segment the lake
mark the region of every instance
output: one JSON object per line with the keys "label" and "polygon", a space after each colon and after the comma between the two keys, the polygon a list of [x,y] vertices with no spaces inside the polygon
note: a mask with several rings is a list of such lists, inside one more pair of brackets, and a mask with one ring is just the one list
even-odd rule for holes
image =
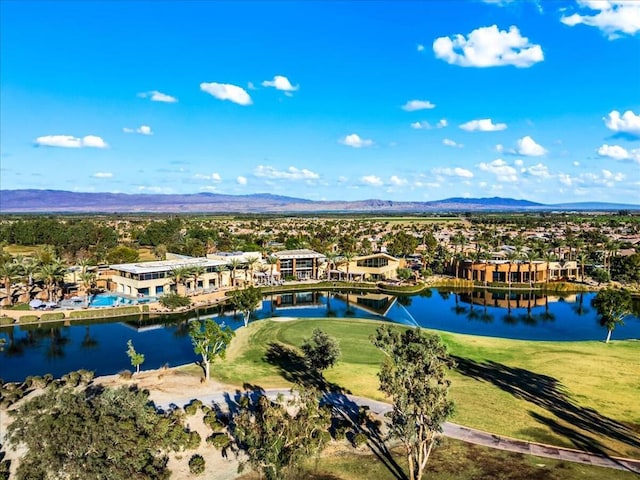
{"label": "lake", "polygon": [[[317,318],[322,317],[376,319],[402,324],[459,333],[527,340],[577,341],[586,340],[604,340],[607,330],[600,326],[595,311],[590,305],[593,293],[552,296],[523,292],[495,292],[480,290],[464,293],[431,289],[419,295],[397,297],[380,293],[302,292],[266,296],[261,307],[252,316],[253,320],[275,317]],[[0,328],[0,338],[4,338],[5,344],[0,354],[0,377],[6,381],[20,381],[30,375],[52,374],[58,377],[70,371],[82,368],[95,371],[97,375],[109,374],[132,368],[126,353],[128,339],[132,340],[136,350],[145,355],[144,369],[158,368],[166,364],[173,366],[196,361],[188,334],[188,320],[197,314],[157,317],[138,316],[112,322],[75,323],[71,326],[56,324],[41,328],[31,325]],[[612,339],[640,339],[640,318],[631,315],[613,332]],[[232,311],[223,312],[216,308],[198,313],[202,318],[211,317],[236,329],[243,325],[240,316],[234,319]]]}

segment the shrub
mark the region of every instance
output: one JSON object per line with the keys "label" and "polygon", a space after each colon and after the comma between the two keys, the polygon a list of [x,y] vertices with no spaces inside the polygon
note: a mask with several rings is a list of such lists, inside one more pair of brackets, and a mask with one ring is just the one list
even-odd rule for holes
{"label": "shrub", "polygon": [[19,323],[23,324],[30,323],[34,323],[39,321],[39,317],[36,315],[24,315],[19,318]]}
{"label": "shrub", "polygon": [[213,446],[218,449],[224,449],[228,448],[231,443],[231,439],[229,437],[226,433],[214,433],[206,438],[206,443]]}
{"label": "shrub", "polygon": [[187,416],[191,416],[196,414],[198,410],[202,405],[201,401],[197,399],[193,399],[184,409]]}
{"label": "shrub", "polygon": [[188,465],[189,463],[189,469],[192,474],[198,475],[204,472],[205,468],[205,461],[202,456],[198,454],[194,454],[190,459]]}
{"label": "shrub", "polygon": [[216,412],[212,411],[207,412],[203,418],[203,422],[211,428],[215,432],[220,432],[224,428],[224,424],[218,419]]}
{"label": "shrub", "polygon": [[78,372],[74,371],[66,374],[62,376],[61,380],[68,386],[75,387],[79,385],[81,378]]}
{"label": "shrub", "polygon": [[164,295],[160,297],[159,301],[161,305],[172,310],[176,308],[185,307],[190,305],[191,301],[188,297],[182,296],[176,293],[170,293]]}
{"label": "shrub", "polygon": [[65,316],[64,312],[56,312],[52,313],[43,313],[41,317],[40,316],[40,320],[45,321],[61,320],[65,318]]}
{"label": "shrub", "polygon": [[12,325],[15,321],[12,317],[0,317],[0,326],[8,325]]}
{"label": "shrub", "polygon": [[353,438],[353,446],[357,448],[366,444],[368,440],[367,436],[365,434],[361,433],[357,433]]}
{"label": "shrub", "polygon": [[197,449],[200,445],[202,440],[201,437],[198,432],[194,431],[190,431],[188,435],[187,449]]}
{"label": "shrub", "polygon": [[124,371],[120,371],[118,374],[119,377],[126,380],[130,380],[131,379],[133,374],[132,373],[130,370],[122,370]]}

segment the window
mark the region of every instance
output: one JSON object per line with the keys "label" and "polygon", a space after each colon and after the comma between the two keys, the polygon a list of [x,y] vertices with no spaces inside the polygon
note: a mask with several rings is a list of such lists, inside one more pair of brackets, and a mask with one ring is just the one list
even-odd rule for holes
{"label": "window", "polygon": [[362,260],[357,260],[357,267],[376,268],[384,267],[388,266],[389,262],[388,258],[384,257],[373,257],[375,258],[370,258]]}

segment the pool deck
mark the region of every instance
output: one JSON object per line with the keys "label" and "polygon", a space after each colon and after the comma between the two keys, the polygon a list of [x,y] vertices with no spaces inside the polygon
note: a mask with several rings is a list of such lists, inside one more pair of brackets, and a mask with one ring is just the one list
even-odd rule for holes
{"label": "pool deck", "polygon": [[[223,288],[214,292],[203,294],[196,294],[189,297],[193,303],[189,306],[171,310],[162,306],[159,301],[153,302],[147,302],[136,305],[120,305],[120,307],[127,306],[149,306],[149,313],[177,313],[204,307],[213,306],[219,304],[225,297],[227,291],[233,290],[233,288]],[[78,308],[58,308],[50,310],[20,310],[0,309],[0,318],[12,318],[17,321],[21,316],[47,313],[65,313],[78,310],[87,311],[97,311],[104,312],[105,309],[113,308],[115,307],[102,307],[88,308],[81,306]],[[66,317],[65,320],[74,320]],[[98,317],[105,318],[102,314]],[[61,320],[54,320],[58,322]],[[89,317],[85,317],[84,320]]]}

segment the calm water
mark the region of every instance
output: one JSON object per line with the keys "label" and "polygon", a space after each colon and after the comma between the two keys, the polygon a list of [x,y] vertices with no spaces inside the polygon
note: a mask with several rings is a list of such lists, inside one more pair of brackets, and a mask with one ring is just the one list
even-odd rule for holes
{"label": "calm water", "polygon": [[[470,294],[427,290],[421,296],[397,297],[382,294],[310,293],[301,293],[267,296],[252,318],[261,319],[273,316],[310,318],[321,317],[381,319],[403,324],[460,333],[518,339],[566,341],[577,340],[604,340],[607,331],[600,325],[590,303],[593,293],[563,297],[537,296],[528,293],[507,295],[478,291]],[[7,381],[19,381],[30,375],[53,374],[57,377],[70,371],[82,368],[95,371],[98,376],[132,368],[126,353],[126,343],[131,338],[137,351],[145,355],[144,369],[158,368],[165,364],[172,366],[193,362],[198,358],[193,352],[187,328],[188,319],[173,316],[157,319],[133,317],[127,322],[38,328],[33,326],[1,328],[0,336],[7,341],[0,355],[0,377]],[[631,316],[613,332],[613,339],[640,339],[640,318]],[[207,314],[235,329],[242,325],[241,319],[235,320],[231,311],[221,315],[212,311]]]}

